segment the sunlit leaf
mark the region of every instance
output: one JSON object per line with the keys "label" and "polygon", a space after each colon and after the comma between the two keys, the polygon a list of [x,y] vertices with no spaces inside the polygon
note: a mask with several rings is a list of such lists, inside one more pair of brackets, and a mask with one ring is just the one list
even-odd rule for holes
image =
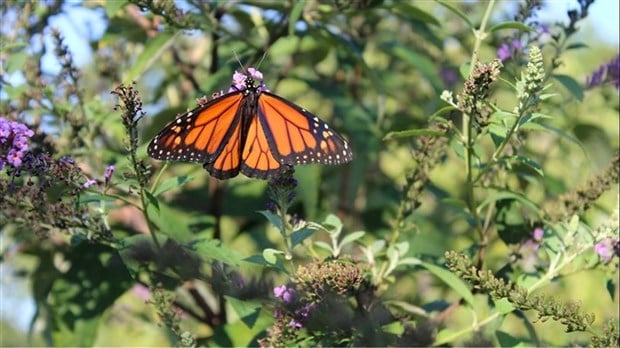
{"label": "sunlit leaf", "polygon": [[453,4],[455,3],[445,0],[437,0],[437,2],[451,11],[462,19],[468,25],[471,30],[475,29],[475,28],[473,24],[469,18],[469,16],[464,13],[459,9],[455,6]]}
{"label": "sunlit leaf", "polygon": [[515,29],[523,31],[534,31],[534,29],[530,26],[522,22],[512,21],[508,21],[510,22],[505,22],[499,23],[489,28],[489,32],[493,33],[494,32],[505,29]]}
{"label": "sunlit leaf", "polygon": [[157,197],[163,193],[175,188],[181,187],[195,178],[187,175],[182,175],[180,176],[171,178],[165,181],[160,185],[158,186],[153,195]]}
{"label": "sunlit leaf", "polygon": [[250,328],[254,326],[262,308],[262,304],[260,302],[256,301],[241,300],[230,296],[224,296],[235,312],[244,323]]}
{"label": "sunlit leaf", "polygon": [[451,288],[460,296],[472,307],[474,307],[474,299],[473,295],[466,284],[455,274],[446,269],[437,266],[423,261],[420,265],[425,268],[445,283]]}
{"label": "sunlit leaf", "polygon": [[584,94],[583,89],[579,83],[572,77],[567,75],[559,74],[554,74],[553,77],[559,82],[579,101],[583,101]]}

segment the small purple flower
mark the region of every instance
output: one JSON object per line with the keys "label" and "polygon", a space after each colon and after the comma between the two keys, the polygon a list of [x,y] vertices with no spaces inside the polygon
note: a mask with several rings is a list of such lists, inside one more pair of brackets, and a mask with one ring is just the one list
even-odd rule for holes
{"label": "small purple flower", "polygon": [[598,243],[594,246],[594,250],[596,254],[598,254],[601,259],[604,263],[609,263],[614,254],[614,252],[611,247],[611,242],[613,241],[609,238],[606,239]]}
{"label": "small purple flower", "polygon": [[533,235],[533,239],[538,242],[540,242],[542,239],[544,235],[544,229],[543,229],[539,227],[535,228],[532,235]]}
{"label": "small purple flower", "polygon": [[89,188],[93,185],[96,185],[98,183],[96,179],[88,179],[83,185],[84,188]]}
{"label": "small purple flower", "polygon": [[504,43],[498,48],[497,53],[498,58],[502,61],[504,61],[511,57],[512,53],[509,45],[505,43]]}
{"label": "small purple flower", "polygon": [[266,205],[266,209],[274,213],[277,211],[277,205],[272,201],[267,201]]}
{"label": "small purple flower", "polygon": [[68,156],[64,156],[59,159],[59,163],[66,166],[71,166],[75,164],[75,161],[70,157]]}
{"label": "small purple flower", "polygon": [[292,288],[287,288],[286,285],[280,285],[282,286],[275,287],[273,291],[274,295],[276,298],[280,298],[282,299],[284,303],[291,303],[295,294],[295,290]]}
{"label": "small purple flower", "polygon": [[246,82],[247,76],[241,72],[235,71],[233,75],[232,82],[232,86],[230,87],[228,92],[231,92],[243,90],[247,87]]}
{"label": "small purple flower", "polygon": [[21,166],[24,153],[15,149],[11,149],[8,154],[7,157],[7,162],[16,168],[20,166]]}
{"label": "small purple flower", "polygon": [[617,57],[602,65],[589,76],[586,79],[586,88],[593,88],[602,85],[606,83],[611,83],[616,89],[620,89],[620,55]]}
{"label": "small purple flower", "polygon": [[442,68],[440,71],[440,75],[443,81],[445,86],[450,87],[452,87],[457,83],[458,79],[458,74],[456,70],[449,68]]}
{"label": "small purple flower", "polygon": [[261,81],[263,80],[263,73],[258,70],[252,67],[250,67],[249,69],[248,67],[248,72],[252,78],[256,80]]}
{"label": "small purple flower", "polygon": [[255,88],[259,91],[269,91],[263,81],[263,74],[258,70],[252,67],[247,69],[247,74],[240,72],[236,71],[233,75],[232,81],[232,85],[227,92],[232,92],[245,90],[248,86],[248,77],[256,81],[260,81],[259,85]]}
{"label": "small purple flower", "polygon": [[516,39],[511,42],[512,46],[513,49],[518,52],[519,51],[522,49],[522,42],[520,40]]}
{"label": "small purple flower", "polygon": [[15,121],[10,121],[4,117],[0,117],[0,169],[2,169],[7,163],[16,168],[22,165],[24,155],[25,155],[28,149],[28,139],[34,135],[34,132],[25,125]]}
{"label": "small purple flower", "polygon": [[288,324],[289,327],[292,327],[296,329],[301,329],[302,327],[302,323],[299,323],[301,322],[294,320],[296,319],[291,319],[291,320]]}
{"label": "small purple flower", "polygon": [[105,170],[104,175],[104,181],[106,186],[109,185],[110,180],[115,170],[115,166],[113,165],[108,165]]}

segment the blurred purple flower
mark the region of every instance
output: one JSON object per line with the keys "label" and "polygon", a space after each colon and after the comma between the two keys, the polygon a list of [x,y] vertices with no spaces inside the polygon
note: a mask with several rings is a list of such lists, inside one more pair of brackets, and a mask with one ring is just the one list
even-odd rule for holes
{"label": "blurred purple flower", "polygon": [[92,185],[96,185],[98,183],[96,179],[88,179],[83,185],[84,188],[88,188],[92,186]]}
{"label": "blurred purple flower", "polygon": [[613,242],[611,238],[608,238],[598,243],[594,246],[594,249],[595,253],[599,255],[599,256],[605,264],[606,263],[610,262],[614,254],[614,251],[611,244]]}
{"label": "blurred purple flower", "polygon": [[0,169],[4,168],[7,163],[16,168],[22,165],[23,158],[29,148],[28,141],[35,133],[26,126],[27,125],[14,121],[10,121],[4,117],[0,117]]}
{"label": "blurred purple flower", "polygon": [[597,68],[591,75],[586,78],[586,88],[593,88],[602,85],[606,83],[610,83],[616,87],[616,89],[620,89],[620,55],[615,58]]}
{"label": "blurred purple flower", "polygon": [[540,242],[542,239],[544,235],[544,229],[538,227],[534,229],[533,234],[533,238],[535,241]]}
{"label": "blurred purple flower", "polygon": [[454,69],[446,68],[442,68],[440,71],[440,75],[443,81],[445,86],[450,88],[454,86],[458,80],[458,74],[456,70]]}
{"label": "blurred purple flower", "polygon": [[252,67],[251,67],[247,69],[248,71],[248,72],[253,79],[261,81],[263,80],[263,73],[258,70]]}
{"label": "blurred purple flower", "polygon": [[286,285],[280,285],[282,286],[275,287],[273,291],[274,295],[276,298],[280,298],[282,299],[284,303],[288,303],[292,302],[293,299],[295,294],[295,290],[292,288],[287,288]]}
{"label": "blurred purple flower", "polygon": [[291,320],[288,324],[289,327],[292,327],[298,329],[302,328],[302,324],[301,322],[294,320],[296,319],[291,319]]}
{"label": "blurred purple flower", "polygon": [[113,165],[108,165],[105,170],[104,173],[104,181],[106,186],[108,185],[113,174],[115,170],[115,166]]}
{"label": "blurred purple flower", "polygon": [[511,57],[511,50],[509,45],[504,43],[498,48],[497,53],[498,58],[502,61],[504,61]]}
{"label": "blurred purple flower", "polygon": [[528,239],[524,242],[523,247],[532,251],[537,251],[542,243],[542,241],[544,234],[544,229],[540,227],[536,227],[532,232],[531,238]]}
{"label": "blurred purple flower", "polygon": [[150,292],[149,288],[145,286],[140,284],[135,284],[131,290],[132,293],[138,297],[146,301],[149,301],[151,296],[150,297]]}
{"label": "blurred purple flower", "polygon": [[522,44],[520,40],[516,39],[514,40],[513,40],[511,44],[513,49],[518,52],[519,51],[522,49]]}
{"label": "blurred purple flower", "polygon": [[227,92],[231,93],[232,92],[245,90],[248,86],[247,82],[249,77],[250,78],[255,81],[259,81],[260,82],[256,88],[259,91],[269,91],[263,81],[263,74],[258,70],[252,67],[247,69],[247,74],[240,72],[236,71],[233,75],[232,81],[232,85]]}

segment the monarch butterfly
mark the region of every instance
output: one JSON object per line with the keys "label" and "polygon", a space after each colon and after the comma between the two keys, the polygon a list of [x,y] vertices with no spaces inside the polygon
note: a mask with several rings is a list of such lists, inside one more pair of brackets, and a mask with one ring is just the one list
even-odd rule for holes
{"label": "monarch butterfly", "polygon": [[227,93],[206,102],[199,102],[197,107],[181,115],[162,129],[150,142],[147,152],[150,157],[161,160],[177,160],[204,163],[203,167],[215,178],[224,179],[235,177],[240,172],[249,177],[267,179],[286,171],[295,165],[311,163],[330,164],[340,164],[348,162],[353,158],[349,144],[318,117],[301,107],[269,91],[263,81],[263,73],[253,68],[248,68],[246,73],[235,72],[233,76],[233,84]]}

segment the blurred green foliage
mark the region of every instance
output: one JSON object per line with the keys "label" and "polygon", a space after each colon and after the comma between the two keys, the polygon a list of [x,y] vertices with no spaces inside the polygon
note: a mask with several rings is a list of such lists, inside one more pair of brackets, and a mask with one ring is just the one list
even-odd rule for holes
{"label": "blurred green foliage", "polygon": [[[619,121],[617,49],[589,39],[577,31],[589,21],[588,6],[605,5],[579,0],[561,23],[539,23],[540,2],[418,2],[369,0],[347,1],[164,1],[154,0],[65,2],[6,1],[2,4],[0,117],[26,124],[36,134],[29,140],[32,151],[48,170],[6,167],[0,172],[2,261],[16,272],[1,277],[28,284],[36,310],[27,341],[8,324],[17,314],[4,312],[1,345],[122,346],[371,345],[561,345],[576,344],[611,345],[618,340],[618,256],[607,260],[594,247],[618,235],[618,171]],[[197,104],[195,99],[228,89],[233,72],[241,69],[258,65],[270,90],[320,116],[350,141],[355,158],[344,166],[307,165],[295,168],[295,200],[287,202],[289,191],[274,193],[274,183],[239,176],[222,182],[209,177],[200,164],[161,163],[146,157],[146,145],[161,127]],[[51,18],[71,22],[83,11],[100,18],[102,28],[81,33],[90,61],[79,67],[75,61],[77,47],[51,27]],[[274,286],[284,284],[298,295],[295,303],[274,296]],[[588,318],[594,312],[595,321],[570,327],[567,318]],[[3,292],[19,289],[2,278]],[[277,202],[278,212],[266,209],[269,200]],[[299,329],[291,324],[309,314]],[[113,175],[103,175],[109,165],[116,166]],[[591,75],[603,65],[602,76]],[[63,168],[72,175],[60,179]],[[88,179],[98,182],[85,188]]]}

